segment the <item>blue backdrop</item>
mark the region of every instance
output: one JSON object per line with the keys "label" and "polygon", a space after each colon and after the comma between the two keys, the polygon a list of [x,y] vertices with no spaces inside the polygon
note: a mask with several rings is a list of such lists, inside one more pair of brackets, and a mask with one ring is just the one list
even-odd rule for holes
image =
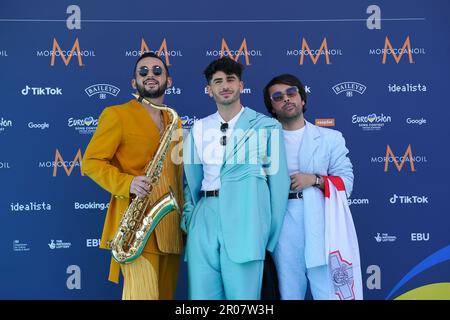
{"label": "blue backdrop", "polygon": [[[167,61],[174,80],[173,88],[168,90],[165,102],[178,110],[187,131],[195,120],[215,112],[215,104],[205,93],[205,83],[202,72],[208,63],[224,54],[230,55],[246,66],[243,77],[245,89],[240,98],[243,104],[266,114],[261,89],[275,75],[286,72],[297,74],[308,88],[307,120],[340,130],[346,139],[355,173],[354,191],[349,201],[359,238],[366,299],[392,299],[404,294],[417,297],[448,297],[450,290],[450,226],[446,164],[450,113],[446,94],[449,84],[449,2],[442,0],[376,1],[296,1],[256,2],[172,1],[163,2],[135,1],[29,1],[17,0],[0,3],[0,198],[1,230],[0,299],[120,299],[122,287],[107,281],[110,252],[97,249],[110,195],[80,172],[81,157],[96,127],[98,115],[107,106],[131,100],[131,80],[134,63],[142,50],[158,51]],[[186,299],[186,266],[182,261],[177,298]]]}

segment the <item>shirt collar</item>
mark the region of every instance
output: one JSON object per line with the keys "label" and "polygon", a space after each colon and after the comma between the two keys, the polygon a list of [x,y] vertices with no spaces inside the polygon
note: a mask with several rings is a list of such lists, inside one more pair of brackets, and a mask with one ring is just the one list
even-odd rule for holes
{"label": "shirt collar", "polygon": [[[233,128],[235,124],[243,112],[245,108],[245,107],[241,105],[241,109],[238,114],[237,114],[229,121],[228,122],[229,128]],[[216,117],[219,122],[224,123],[226,122],[220,115],[218,111],[216,113]]]}

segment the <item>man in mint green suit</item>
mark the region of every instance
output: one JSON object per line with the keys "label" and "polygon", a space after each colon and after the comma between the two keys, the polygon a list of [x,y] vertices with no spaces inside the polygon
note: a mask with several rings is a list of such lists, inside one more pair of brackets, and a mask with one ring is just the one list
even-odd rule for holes
{"label": "man in mint green suit", "polygon": [[273,251],[277,243],[285,212],[290,183],[285,155],[285,148],[281,131],[281,125],[275,120],[240,104],[240,93],[244,87],[241,78],[243,66],[230,58],[222,58],[212,62],[204,71],[208,84],[208,93],[217,103],[217,112],[196,122],[185,141],[183,155],[186,180],[185,197],[181,227],[187,233],[186,258],[188,266],[189,299],[260,299],[263,268],[266,251]]}

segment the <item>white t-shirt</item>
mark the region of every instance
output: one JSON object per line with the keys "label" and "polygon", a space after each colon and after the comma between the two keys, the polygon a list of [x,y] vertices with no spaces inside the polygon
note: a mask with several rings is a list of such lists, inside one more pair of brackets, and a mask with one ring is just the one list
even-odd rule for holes
{"label": "white t-shirt", "polygon": [[283,130],[285,144],[289,175],[299,172],[299,152],[303,137],[305,128],[305,125],[303,128],[295,130],[289,131],[291,130]]}
{"label": "white t-shirt", "polygon": [[192,129],[194,141],[199,157],[203,165],[203,169],[204,177],[203,177],[201,190],[215,190],[220,189],[221,184],[220,179],[220,171],[223,164],[225,147],[220,144],[220,140],[223,135],[226,135],[228,143],[234,127],[237,121],[244,110],[243,105],[240,112],[231,119],[228,123],[228,128],[225,133],[225,134],[220,131],[221,124],[227,122],[217,112],[194,123]]}

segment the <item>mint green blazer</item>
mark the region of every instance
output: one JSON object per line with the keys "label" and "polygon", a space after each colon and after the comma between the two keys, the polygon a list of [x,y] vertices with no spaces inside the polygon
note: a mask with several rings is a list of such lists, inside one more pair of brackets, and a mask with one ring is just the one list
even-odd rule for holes
{"label": "mint green blazer", "polygon": [[[264,260],[266,250],[273,251],[277,243],[285,214],[290,186],[290,178],[288,172],[283,134],[280,123],[276,120],[246,107],[235,125],[233,132],[225,149],[224,162],[221,168],[221,186],[219,194],[220,216],[225,249],[229,257],[233,262],[240,263],[256,260]],[[181,223],[181,227],[188,235],[189,242],[189,227],[191,219],[196,211],[196,207],[200,199],[200,190],[203,177],[203,168],[194,143],[192,131],[185,140],[184,144],[183,153],[185,180],[183,213]],[[248,160],[243,163],[235,159],[244,156]]]}

